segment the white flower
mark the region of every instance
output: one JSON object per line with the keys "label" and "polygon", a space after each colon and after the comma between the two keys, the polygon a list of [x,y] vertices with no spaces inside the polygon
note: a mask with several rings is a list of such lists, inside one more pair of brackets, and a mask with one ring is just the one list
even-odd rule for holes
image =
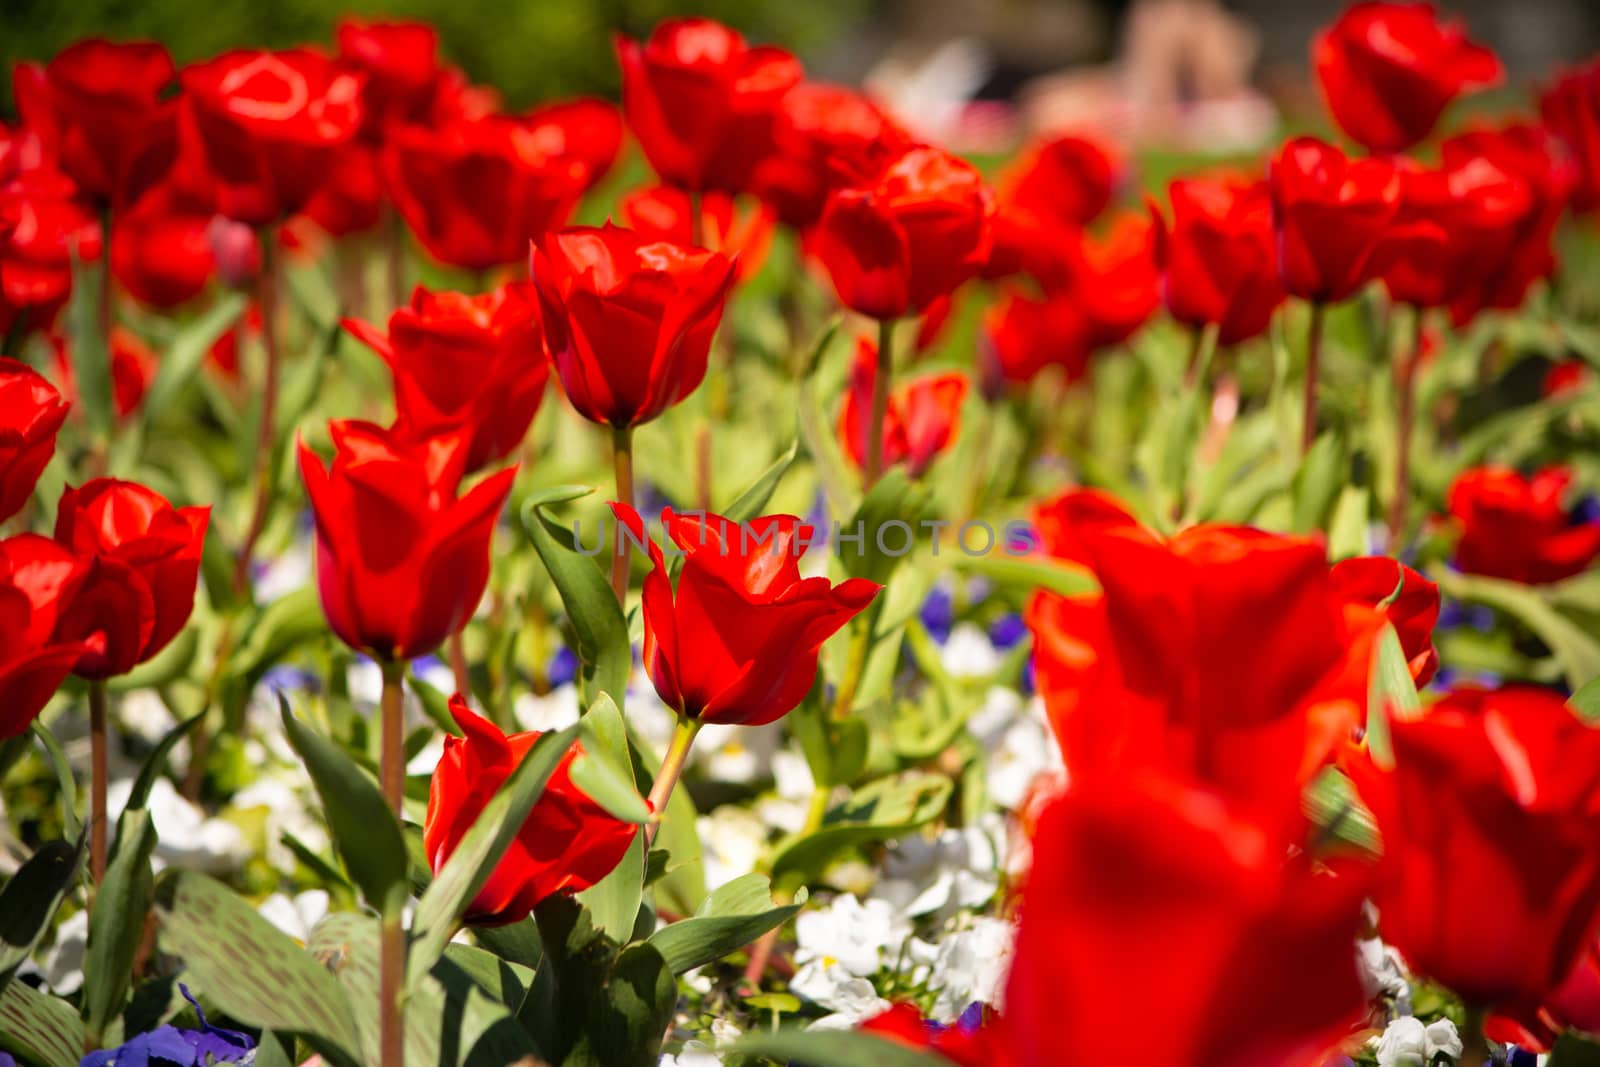
{"label": "white flower", "polygon": [[661,701],[647,672],[642,667],[635,669],[629,681],[626,694],[627,717],[630,724],[657,754],[665,752],[672,738],[676,724],[676,714]]}
{"label": "white flower", "polygon": [[1410,988],[1404,967],[1397,953],[1378,938],[1363,938],[1357,941],[1357,957],[1358,971],[1365,998],[1370,1000],[1382,997],[1392,1002],[1396,1013],[1408,1016],[1411,1012]]}
{"label": "white flower", "polygon": [[288,832],[313,851],[326,854],[331,844],[325,825],[312,811],[308,794],[309,782],[303,770],[273,768],[234,795],[230,806],[237,811],[265,809],[264,831],[267,861],[277,870],[290,872],[298,861],[293,851],[283,843],[283,835]]}
{"label": "white flower", "polygon": [[772,755],[771,768],[778,797],[793,801],[808,801],[813,792],[815,783],[810,767],[803,754],[790,748],[783,748]]}
{"label": "white flower", "polygon": [[1379,1040],[1376,1054],[1379,1067],[1430,1067],[1441,1052],[1453,1063],[1461,1058],[1464,1048],[1454,1023],[1444,1017],[1426,1025],[1413,1016],[1403,1016],[1390,1022]]}
{"label": "white flower", "polygon": [[712,813],[697,820],[698,837],[702,843],[706,884],[708,891],[753,871],[766,849],[768,834],[767,825],[748,809],[732,804],[718,807]]}
{"label": "white flower", "polygon": [[[240,829],[225,819],[210,817],[179,794],[169,779],[157,777],[152,785],[146,806],[158,839],[153,859],[156,871],[168,866],[214,873],[224,873],[234,870],[248,858],[250,850]],[[129,801],[133,785],[132,780],[124,779],[110,784],[107,799],[111,822],[115,822]]]}
{"label": "white flower", "polygon": [[[176,719],[156,690],[142,689],[122,695],[118,703],[117,712],[118,724],[122,730],[154,746],[175,725]],[[173,747],[172,762],[177,765],[187,764],[187,738],[182,738]]]}
{"label": "white flower", "polygon": [[283,893],[276,893],[264,900],[258,907],[258,912],[278,929],[303,944],[309,941],[313,929],[329,912],[330,896],[325,890],[308,890],[291,897]]}
{"label": "white flower", "polygon": [[61,923],[57,930],[55,942],[45,957],[43,969],[45,980],[51,991],[62,996],[69,996],[82,987],[83,979],[82,969],[86,952],[90,912],[84,910],[76,913]]}
{"label": "white flower", "polygon": [[782,744],[784,727],[781,723],[755,727],[720,724],[710,724],[702,728],[691,751],[691,758],[710,778],[718,781],[743,784],[765,777],[771,770],[773,757]]}
{"label": "white flower", "polygon": [[826,968],[836,965],[848,974],[860,977],[872,976],[887,963],[891,963],[911,936],[911,926],[907,917],[886,900],[874,899],[863,903],[852,894],[840,894],[825,906],[803,910],[795,920],[797,944],[795,959],[798,966],[820,961]]}
{"label": "white flower", "polygon": [[562,729],[578,721],[580,714],[580,704],[576,686],[570,683],[556,688],[542,697],[527,693],[518,696],[514,701],[512,710],[514,718],[522,730],[543,732]]}
{"label": "white flower", "polygon": [[285,595],[305,587],[314,581],[313,558],[311,548],[311,538],[297,538],[284,552],[268,563],[251,585],[257,602],[263,604],[279,599]]}
{"label": "white flower", "polygon": [[944,830],[932,839],[916,835],[902,840],[887,852],[882,876],[872,895],[883,898],[907,915],[920,916],[932,913],[942,917],[960,909],[976,908],[988,902],[998,889],[1001,861],[998,843],[1006,832],[1000,816],[990,815],[979,826]]}
{"label": "white flower", "polygon": [[829,1010],[832,1014],[812,1024],[816,1028],[848,1029],[889,1008],[889,1002],[878,995],[872,983],[865,978],[852,975],[840,963],[817,960],[800,967],[789,984],[790,992]]}
{"label": "white flower", "polygon": [[1015,931],[1010,921],[989,917],[977,917],[971,924],[940,941],[928,981],[938,992],[930,1014],[933,1019],[951,1022],[974,1001],[997,1006],[1010,962]]}
{"label": "white flower", "polygon": [[722,1067],[723,1059],[708,1046],[698,1041],[689,1041],[678,1054],[664,1054],[659,1061],[659,1067]]}
{"label": "white flower", "polygon": [[978,626],[970,622],[961,622],[953,628],[941,651],[941,661],[947,673],[956,678],[991,677],[1001,666],[1004,655],[994,648],[986,632]]}
{"label": "white flower", "polygon": [[1030,789],[1040,775],[1062,769],[1059,748],[1044,713],[1042,702],[1036,698],[1024,705],[1020,696],[1011,690],[995,686],[989,690],[983,707],[969,720],[968,729],[987,750],[986,783],[991,799],[1002,808],[1015,811],[1027,799]]}

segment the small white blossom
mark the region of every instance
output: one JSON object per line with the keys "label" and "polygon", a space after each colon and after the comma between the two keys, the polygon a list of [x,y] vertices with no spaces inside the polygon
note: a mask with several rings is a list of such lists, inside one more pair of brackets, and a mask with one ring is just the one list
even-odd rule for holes
{"label": "small white blossom", "polygon": [[757,727],[711,724],[703,727],[691,752],[691,758],[708,777],[717,781],[742,784],[763,778],[770,773],[773,757],[781,746],[784,738],[784,727],[780,722]]}
{"label": "small white blossom", "polygon": [[999,816],[988,816],[980,825],[942,831],[935,837],[911,836],[900,841],[886,853],[882,876],[872,894],[886,900],[907,915],[946,917],[957,910],[976,908],[988,902],[997,892],[1002,864],[999,844],[1006,830]]}
{"label": "small white blossom", "polygon": [[840,894],[825,906],[803,910],[795,920],[797,945],[795,960],[799,966],[819,961],[826,967],[836,964],[849,974],[859,977],[871,976],[896,957],[911,935],[911,925],[905,915],[886,900],[874,899],[863,902],[851,894]]}
{"label": "small white blossom", "polygon": [[[146,806],[158,839],[153,857],[153,865],[156,870],[172,867],[214,873],[224,873],[237,869],[251,854],[240,827],[222,818],[209,817],[199,808],[180,795],[169,779],[158,777],[153,782]],[[115,823],[130,799],[134,781],[125,779],[110,784],[106,801],[111,822]]]}
{"label": "small white blossom", "polygon": [[329,912],[330,896],[325,890],[308,890],[291,897],[283,893],[276,893],[264,900],[258,907],[258,912],[278,929],[303,944],[309,941],[313,929]]}
{"label": "small white blossom", "polygon": [[659,1067],[722,1067],[723,1059],[708,1046],[698,1041],[689,1041],[678,1054],[664,1054],[659,1061]]}
{"label": "small white blossom", "polygon": [[812,1024],[816,1029],[849,1029],[890,1007],[888,1001],[879,996],[871,980],[853,975],[837,962],[816,960],[800,967],[788,985],[791,992],[830,1011],[830,1015]]}
{"label": "small white blossom", "polygon": [[1059,748],[1044,712],[1042,702],[1036,698],[1024,704],[1021,697],[1012,690],[996,687],[987,694],[984,706],[969,719],[968,728],[987,752],[986,785],[991,799],[1002,808],[1015,811],[1024,803],[1037,779],[1044,774],[1059,772],[1063,768]]}
{"label": "small white blossom", "polygon": [[1454,1023],[1442,1018],[1424,1026],[1421,1020],[1411,1016],[1403,1016],[1390,1022],[1379,1040],[1376,1054],[1379,1067],[1431,1067],[1438,1055],[1443,1054],[1453,1063],[1461,1058],[1464,1048]]}
{"label": "small white blossom", "polygon": [[1010,962],[1015,930],[1008,920],[978,916],[971,924],[940,941],[928,981],[938,992],[929,1017],[946,1022],[956,1019],[974,1001],[998,1006]]}
{"label": "small white blossom", "polygon": [[1003,654],[994,648],[986,632],[978,626],[969,622],[961,622],[954,627],[942,649],[941,660],[945,670],[954,678],[988,677],[993,676],[1002,664]]}
{"label": "small white blossom", "polygon": [[752,812],[736,805],[724,805],[697,820],[698,837],[702,843],[706,884],[708,892],[753,871],[766,850],[768,831],[766,824]]}
{"label": "small white blossom", "polygon": [[562,729],[578,721],[580,714],[580,703],[576,686],[570,683],[555,688],[542,697],[528,693],[520,694],[513,702],[513,715],[519,727],[526,731],[548,731]]}

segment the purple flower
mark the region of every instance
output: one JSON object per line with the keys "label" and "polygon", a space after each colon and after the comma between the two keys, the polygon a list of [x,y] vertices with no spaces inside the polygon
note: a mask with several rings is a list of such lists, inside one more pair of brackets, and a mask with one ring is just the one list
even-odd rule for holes
{"label": "purple flower", "polygon": [[[83,1057],[79,1067],[148,1067],[153,1064],[172,1064],[178,1067],[206,1067],[210,1064],[239,1062],[248,1058],[255,1048],[255,1040],[245,1033],[212,1026],[207,1022],[202,1008],[186,987],[180,984],[180,991],[194,1008],[201,1026],[195,1030],[181,1029],[168,1024],[134,1037],[115,1048],[95,1051]],[[0,1052],[0,1067],[15,1067],[15,1062]]]}

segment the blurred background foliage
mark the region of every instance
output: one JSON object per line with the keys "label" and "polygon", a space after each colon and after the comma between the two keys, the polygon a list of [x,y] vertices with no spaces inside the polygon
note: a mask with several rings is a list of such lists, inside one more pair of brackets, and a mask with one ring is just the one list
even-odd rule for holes
{"label": "blurred background foliage", "polygon": [[[0,61],[8,71],[17,59],[46,59],[80,37],[109,33],[119,38],[151,38],[165,43],[180,64],[236,47],[282,47],[309,42],[332,43],[335,24],[346,15],[366,19],[419,19],[438,27],[444,55],[477,82],[497,86],[509,108],[519,109],[544,100],[582,94],[617,95],[618,77],[611,37],[615,30],[642,38],[660,18],[701,13],[736,25],[754,40],[784,44],[804,55],[841,36],[870,7],[869,0],[830,0],[798,3],[793,0],[550,0],[524,3],[471,0],[403,0],[385,3],[315,0],[7,0],[0,4]],[[7,115],[13,112],[10,78],[6,78],[0,100]]]}

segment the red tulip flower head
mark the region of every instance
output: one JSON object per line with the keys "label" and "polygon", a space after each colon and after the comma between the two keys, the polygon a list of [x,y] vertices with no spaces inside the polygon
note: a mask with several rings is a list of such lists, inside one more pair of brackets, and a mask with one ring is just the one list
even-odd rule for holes
{"label": "red tulip flower head", "polygon": [[77,195],[76,187],[64,176],[48,170],[30,170],[0,185],[0,324],[11,330],[19,315],[27,314],[26,329],[35,330],[48,327],[71,292],[74,259],[93,263],[102,253],[101,229],[96,215]]}
{"label": "red tulip flower head", "polygon": [[1063,136],[1033,145],[1000,179],[991,254],[984,270],[985,277],[998,278],[1027,272],[1049,292],[1068,284],[1071,247],[1079,241],[1078,231],[1103,213],[1112,200],[1120,165],[1103,145],[1082,136]]}
{"label": "red tulip flower head", "polygon": [[1315,302],[1334,302],[1348,298],[1375,276],[1373,255],[1397,211],[1401,192],[1401,178],[1392,163],[1382,159],[1348,160],[1340,149],[1307,136],[1286,142],[1272,163],[1269,175],[1274,220],[1278,235],[1281,278],[1289,294]]}
{"label": "red tulip flower head", "polygon": [[55,632],[65,604],[69,603],[86,577],[90,563],[59,543],[37,534],[24,534],[0,541],[0,739],[20,735],[35,718],[86,650],[82,642],[58,638]]}
{"label": "red tulip flower head", "polygon": [[1600,206],[1600,59],[1558,77],[1540,96],[1540,112],[1543,126],[1561,142],[1577,170],[1577,180],[1570,203],[1576,211],[1589,212]]}
{"label": "red tulip flower head", "polygon": [[1600,904],[1600,734],[1577,718],[1558,694],[1544,690],[1516,687],[1498,691],[1463,690],[1448,695],[1418,718],[1390,719],[1393,770],[1358,767],[1357,787],[1375,816],[1384,844],[1382,878],[1376,894],[1381,934],[1421,973],[1445,985],[1474,1006],[1532,1010],[1554,992],[1595,937]]}
{"label": "red tulip flower head", "polygon": [[[820,646],[869,604],[881,588],[876,583],[855,577],[833,586],[825,577],[801,578],[798,567],[799,549],[812,540],[813,530],[791,515],[766,516],[741,524],[716,515],[680,515],[664,510],[662,524],[685,558],[674,587],[660,546],[647,542],[654,568],[643,583],[644,661],[660,698],[679,714],[708,723],[760,725],[777,720],[797,706],[814,683]],[[638,514],[624,504],[612,504],[613,511],[638,543],[648,539]]]}
{"label": "red tulip flower head", "polygon": [[620,429],[649,421],[693,392],[705,377],[710,346],[734,278],[734,264],[722,254],[649,239],[633,231],[609,224],[601,228],[578,227],[547,235],[536,243],[531,264],[548,348],[569,400],[583,417]]}
{"label": "red tulip flower head", "polygon": [[[540,902],[556,894],[580,892],[602,880],[623,859],[639,828],[616,818],[577,788],[570,776],[571,765],[582,750],[576,743],[561,759],[530,814],[467,909],[463,920],[471,925],[496,926],[523,920]],[[447,738],[431,782],[424,826],[424,847],[433,873],[438,874],[484,809],[541,735],[537,730],[506,735],[492,723],[471,711],[458,693],[450,702],[450,712],[464,736]]]}
{"label": "red tulip flower head", "polygon": [[42,376],[25,364],[0,357],[0,523],[13,516],[23,507],[53,453],[57,434],[65,420],[68,408],[55,388]]}
{"label": "red tulip flower head", "polygon": [[1269,191],[1265,182],[1224,179],[1178,179],[1168,186],[1173,215],[1170,227],[1154,207],[1156,259],[1163,272],[1163,296],[1168,311],[1180,322],[1197,329],[1214,323],[1219,328],[1218,343],[1229,346],[1264,333],[1284,295],[1279,273]]}
{"label": "red tulip flower head", "polygon": [[1414,682],[1419,687],[1426,685],[1437,673],[1439,659],[1431,637],[1441,611],[1438,585],[1406,565],[1386,557],[1357,557],[1342,560],[1332,566],[1331,575],[1335,588],[1348,604],[1361,605],[1376,611],[1394,627]]}
{"label": "red tulip flower head", "polygon": [[185,626],[192,612],[209,512],[207,507],[173,508],[163,497],[141,484],[102,477],[65,492],[58,505],[54,539],[91,564],[86,578],[64,609],[56,630],[58,637],[83,641],[86,647],[73,672],[94,680],[126,673],[163,650]]}
{"label": "red tulip flower head", "polygon": [[816,232],[815,252],[830,276],[840,301],[857,312],[883,321],[922,311],[978,273],[988,259],[992,238],[992,198],[979,173],[970,164],[937,148],[914,146],[890,164],[869,186],[837,190],[830,196]]}
{"label": "red tulip flower head", "polygon": [[393,377],[396,408],[395,430],[400,436],[418,439],[464,430],[467,435],[466,471],[475,471],[511,455],[520,444],[540,406],[548,376],[532,286],[527,283],[509,283],[480,297],[416,288],[410,304],[391,314],[387,335],[360,320],[344,319],[344,327],[378,353],[389,366]]}
{"label": "red tulip flower head", "polygon": [[[1082,1059],[1065,1034],[1139,1034],[1140,1061],[1176,1067],[1212,1067],[1221,1064],[1316,1064],[1361,1023],[1364,999],[1351,945],[1360,929],[1365,880],[1352,874],[1320,874],[1307,856],[1289,856],[1288,843],[1216,794],[1169,780],[1138,775],[1075,783],[1045,810],[1033,839],[1033,865],[1022,894],[1015,956],[1006,990],[1004,1026],[1015,1062],[1033,1067],[1069,1067]],[[1149,1026],[1148,1006],[1161,1004],[1161,1026]]]}
{"label": "red tulip flower head", "polygon": [[743,280],[758,274],[764,262],[775,230],[775,218],[770,209],[759,202],[741,202],[728,194],[712,191],[699,196],[700,214],[699,241],[695,241],[695,229],[690,212],[691,199],[688,193],[670,186],[655,186],[634,191],[624,196],[619,207],[627,224],[645,239],[666,241],[685,246],[700,245],[735,260],[738,279]]}
{"label": "red tulip flower head", "polygon": [[772,146],[774,122],[783,97],[801,80],[801,67],[792,54],[775,47],[750,47],[737,32],[708,18],[664,19],[643,44],[618,36],[615,43],[622,71],[624,114],[653,169],[665,182],[695,192],[714,188],[736,192],[749,184],[752,169]]}
{"label": "red tulip flower head", "polygon": [[1600,521],[1575,521],[1565,501],[1573,478],[1571,471],[1557,467],[1543,469],[1529,478],[1504,467],[1483,467],[1463,472],[1451,487],[1448,499],[1449,511],[1460,523],[1462,532],[1456,548],[1455,565],[1465,572],[1529,584],[1545,584],[1583,573],[1600,553]]}
{"label": "red tulip flower head", "polygon": [[150,135],[149,126],[165,108],[159,97],[176,76],[172,60],[164,46],[153,42],[116,43],[100,38],[86,38],[68,47],[43,66],[20,64],[15,73],[16,98],[25,123],[43,139],[45,151],[82,191],[104,205],[122,196],[129,171]]}
{"label": "red tulip flower head", "polygon": [[219,213],[255,227],[278,221],[303,209],[325,181],[335,161],[338,147],[351,140],[360,127],[362,76],[339,67],[332,59],[305,48],[278,52],[234,51],[185,69],[181,75],[192,143],[199,147],[216,182]]}
{"label": "red tulip flower head", "polygon": [[1444,109],[1465,89],[1487,87],[1499,83],[1505,74],[1497,57],[1488,49],[1469,40],[1463,27],[1452,21],[1443,21],[1430,3],[1363,2],[1352,5],[1313,43],[1313,64],[1324,101],[1341,130],[1372,153],[1399,153],[1426,139]]}
{"label": "red tulip flower head", "polygon": [[[961,409],[969,389],[966,375],[953,372],[927,375],[896,383],[888,398],[885,420],[879,431],[883,434],[882,462],[886,468],[904,463],[910,477],[919,478],[934,460],[953,442],[959,431]],[[847,456],[858,467],[863,466],[868,449],[873,392],[877,373],[877,346],[866,337],[859,339],[849,387],[841,408],[838,431]]]}
{"label": "red tulip flower head", "polygon": [[348,18],[341,21],[336,30],[339,61],[364,73],[362,135],[367,142],[379,142],[390,125],[400,122],[425,123],[435,99],[442,72],[438,56],[438,33],[432,26],[418,22],[363,22]]}
{"label": "red tulip flower head", "polygon": [[301,441],[299,463],[316,522],[318,588],[329,626],[348,646],[386,660],[407,660],[430,652],[466,623],[480,601],[488,579],[490,538],[515,476],[514,466],[485,478],[458,499],[457,488],[464,471],[468,445],[465,432],[416,440],[362,421],[332,421],[329,428],[337,451],[330,469]]}

